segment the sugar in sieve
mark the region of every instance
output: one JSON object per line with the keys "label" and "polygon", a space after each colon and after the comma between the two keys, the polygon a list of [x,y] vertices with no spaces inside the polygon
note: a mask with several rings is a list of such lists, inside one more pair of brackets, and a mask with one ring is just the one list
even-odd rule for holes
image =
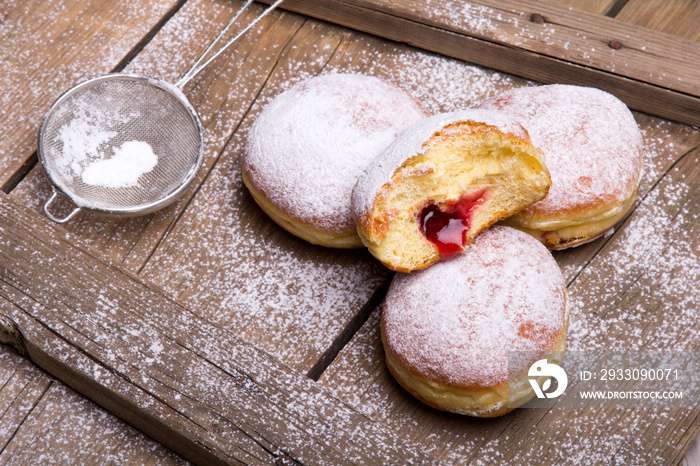
{"label": "sugar in sieve", "polygon": [[[199,115],[182,91],[184,86],[227,48],[284,1],[277,0],[211,56],[207,56],[253,0],[248,0],[179,81],[173,84],[154,78],[135,74],[113,73],[87,80],[71,88],[56,100],[43,119],[38,135],[38,157],[52,185],[53,193],[44,205],[44,214],[54,222],[65,223],[82,210],[111,215],[131,216],[151,213],[172,203],[194,180],[204,158],[204,131]],[[50,207],[60,193],[68,198],[75,206],[69,214],[60,218],[50,212]]]}

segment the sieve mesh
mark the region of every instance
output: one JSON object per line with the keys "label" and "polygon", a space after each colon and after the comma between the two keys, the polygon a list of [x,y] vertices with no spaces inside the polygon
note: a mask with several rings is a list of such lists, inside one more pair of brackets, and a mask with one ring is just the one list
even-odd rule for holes
{"label": "sieve mesh", "polygon": [[[197,114],[179,90],[165,82],[142,76],[115,74],[100,77],[77,86],[60,98],[46,115],[39,136],[39,156],[46,172],[53,184],[71,199],[76,205],[109,213],[134,214],[162,207],[191,181],[199,167],[203,154],[203,131]],[[136,182],[114,185],[86,182],[84,175],[86,169],[97,162],[110,160],[125,144],[134,141],[147,143],[158,158],[155,166],[139,176]]]}

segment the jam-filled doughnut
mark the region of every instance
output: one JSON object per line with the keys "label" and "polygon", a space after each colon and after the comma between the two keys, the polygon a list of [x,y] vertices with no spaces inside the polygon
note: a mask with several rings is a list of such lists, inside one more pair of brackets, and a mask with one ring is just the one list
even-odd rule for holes
{"label": "jam-filled doughnut", "polygon": [[[547,357],[549,363],[560,363],[563,357],[568,319],[568,299],[562,272],[545,246],[524,232],[506,226],[493,226],[478,236],[463,254],[410,274],[397,274],[391,284],[383,306],[381,328],[387,366],[399,383],[410,393],[425,403],[441,410],[481,417],[492,417],[504,414],[530,400],[535,395],[528,379],[528,368],[537,361]],[[516,359],[511,352],[509,368],[509,351],[522,351]]]}
{"label": "jam-filled doughnut", "polygon": [[409,125],[427,116],[422,106],[403,90],[381,79],[362,75],[332,74],[304,80],[279,95],[265,107],[252,126],[248,135],[242,163],[243,181],[260,207],[276,222],[291,233],[312,243],[330,247],[346,248],[361,247],[362,243],[357,234],[350,203],[352,189],[366,164],[387,146]]}
{"label": "jam-filled doughnut", "polygon": [[588,242],[607,232],[629,211],[636,197],[642,174],[642,136],[633,116],[625,104],[612,95],[598,89],[566,85],[549,85],[545,86],[511,89],[481,104],[481,108],[500,110],[512,115],[527,129],[534,144],[543,150],[552,179],[552,185],[547,197],[504,222],[532,234],[551,249],[560,249]]}
{"label": "jam-filled doughnut", "polygon": [[478,233],[497,221],[512,215],[545,196],[550,184],[550,178],[541,153],[531,142],[526,130],[510,116],[500,112],[481,110],[464,110],[430,117],[412,125],[367,166],[354,189],[352,203],[359,234],[371,253],[389,268],[404,272],[421,269],[462,251]]}

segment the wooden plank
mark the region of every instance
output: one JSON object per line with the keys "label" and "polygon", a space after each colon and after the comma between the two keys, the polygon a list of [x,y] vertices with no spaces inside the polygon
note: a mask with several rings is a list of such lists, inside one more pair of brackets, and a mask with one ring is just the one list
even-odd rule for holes
{"label": "wooden plank", "polygon": [[52,382],[36,368],[18,355],[15,351],[3,345],[0,349],[0,452],[4,452],[8,445],[16,435],[25,419],[32,411],[48,389]]}
{"label": "wooden plank", "polygon": [[0,199],[0,307],[4,334],[20,335],[18,349],[41,367],[194,462],[217,463],[268,463],[280,457],[305,462],[385,464],[386,460],[397,465],[427,459],[353,409],[330,396],[313,381],[293,371],[236,336],[205,321],[180,304],[163,296],[160,290],[125,271],[96,259],[90,252],[79,248],[60,230],[2,195]]}
{"label": "wooden plank", "polygon": [[590,13],[603,15],[609,12],[614,6],[617,3],[616,0],[607,0],[603,1],[599,0],[549,0],[551,4],[576,10],[583,11]]}
{"label": "wooden plank", "polygon": [[700,42],[700,4],[693,0],[630,0],[615,18],[635,25],[670,34],[696,42]]}
{"label": "wooden plank", "polygon": [[[279,13],[261,25],[261,30],[224,55],[195,82],[193,100],[205,120],[211,153],[196,183],[207,183],[192,188],[174,207],[149,217],[126,220],[102,220],[86,215],[66,226],[94,248],[158,283],[212,322],[237,331],[249,341],[273,353],[292,367],[305,372],[312,367],[383,281],[388,272],[364,251],[336,251],[310,245],[293,237],[275,225],[252,201],[240,179],[238,158],[245,131],[263,104],[296,81],[321,72],[332,57],[342,64],[353,58],[336,49],[354,33],[316,21],[309,21],[290,13]],[[215,22],[226,22],[235,9],[215,1],[200,1],[187,4],[134,62],[133,66],[148,67],[170,52],[169,44],[192,29],[198,17],[219,15]],[[12,197],[38,210],[48,187],[42,175],[38,173],[31,176],[12,192]],[[212,35],[217,28],[206,28]],[[249,13],[255,15],[262,7]]]}
{"label": "wooden plank", "polygon": [[7,193],[35,163],[36,139],[41,120],[51,104],[60,94],[80,81],[119,68],[162,21],[179,8],[184,0],[170,0],[159,2],[132,0],[118,2],[104,1],[85,2],[77,0],[29,0],[20,2],[4,2],[0,7],[0,87],[0,122],[3,128],[3,137],[0,141],[0,186]]}
{"label": "wooden plank", "polygon": [[[696,351],[700,346],[700,291],[695,285],[700,277],[700,226],[697,222],[699,195],[697,181],[700,177],[700,148],[689,151],[688,144],[698,144],[698,131],[682,128],[690,137],[685,144],[675,148],[663,135],[669,128],[665,122],[646,126],[647,156],[654,155],[648,168],[655,176],[646,180],[640,204],[611,238],[586,246],[600,250],[579,256],[581,262],[564,267],[572,300],[572,318],[567,345],[571,350],[640,349]],[[518,463],[534,458],[543,463],[578,462],[635,464],[652,461],[679,462],[700,430],[700,410],[620,410],[603,412],[592,410],[521,410],[499,419],[481,420],[442,413],[422,405],[401,389],[385,368],[378,326],[380,316],[377,311],[322,376],[320,382],[348,403],[358,406],[370,417],[392,425],[400,435],[419,443],[443,462],[456,462],[466,458],[488,464],[497,462]],[[578,249],[556,253],[559,263],[568,254],[578,254]]]}
{"label": "wooden plank", "polygon": [[700,44],[629,25],[614,19],[533,1],[469,2],[459,0],[433,5],[427,0],[406,0],[391,2],[376,0],[331,0],[320,4],[309,0],[290,0],[285,7],[301,13],[461,59],[546,83],[563,83],[594,86],[615,94],[632,108],[673,120],[690,124],[700,124],[700,97],[699,93],[700,67],[696,58],[700,53]]}
{"label": "wooden plank", "polygon": [[[132,270],[139,270],[186,206],[199,185],[216,162],[226,142],[255,98],[267,75],[278,59],[279,45],[289,40],[304,21],[295,15],[277,15],[262,23],[254,34],[245,36],[239,44],[215,62],[202,79],[207,84],[197,81],[186,89],[188,97],[204,121],[207,151],[203,166],[197,179],[179,202],[153,215],[124,219],[103,217],[87,214],[81,215],[65,227],[113,260],[123,262]],[[131,61],[124,71],[152,76],[172,82],[181,77],[233,16],[243,2],[239,1],[222,3],[214,0],[192,0],[180,9],[155,36],[138,56]],[[40,166],[36,166],[23,182],[12,191],[12,196],[26,205],[40,209],[50,194],[50,187]],[[261,7],[255,7],[242,17],[242,21],[248,21],[261,11]],[[281,18],[274,33],[266,33],[277,18]],[[238,31],[235,26],[231,33]]]}
{"label": "wooden plank", "polygon": [[2,346],[0,350],[3,367],[11,367],[14,373],[12,378],[3,388],[3,393],[24,378],[36,381],[33,385],[27,384],[20,394],[14,398],[13,405],[22,405],[32,407],[28,412],[21,412],[19,419],[10,417],[11,408],[0,418],[3,434],[12,433],[10,441],[0,443],[0,462],[18,464],[160,464],[166,465],[187,464],[185,460],[105,411],[37,368],[32,363],[16,354],[8,347]]}

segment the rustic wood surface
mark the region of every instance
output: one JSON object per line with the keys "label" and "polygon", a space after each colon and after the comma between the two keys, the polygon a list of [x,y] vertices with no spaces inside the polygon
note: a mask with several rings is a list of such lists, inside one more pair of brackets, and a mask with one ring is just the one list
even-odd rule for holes
{"label": "rustic wood surface", "polygon": [[[358,421],[356,443],[370,432],[380,447],[366,455],[377,459],[403,441],[416,442],[405,454],[455,461],[464,454],[483,461],[509,459],[516,463],[538,454],[541,445],[527,429],[533,424],[543,439],[555,439],[562,448],[549,454],[552,460],[590,456],[604,461],[661,459],[678,463],[699,429],[698,412],[610,413],[522,412],[489,423],[442,414],[423,407],[400,390],[386,372],[376,334],[377,306],[389,274],[363,251],[331,251],[305,244],[278,228],[255,205],[241,183],[237,164],[247,128],[267,101],[296,81],[324,72],[359,72],[382,77],[410,89],[432,113],[473,105],[503,89],[533,83],[294,14],[278,11],[185,90],[204,120],[208,142],[205,165],[196,182],[179,202],[159,213],[135,219],[104,219],[85,214],[64,227],[71,234],[69,241],[25,210],[39,211],[50,189],[36,161],[34,140],[41,117],[54,98],[79,80],[113,70],[127,70],[176,81],[242,2],[209,0],[158,2],[96,2],[37,1],[0,3],[0,82],[5,90],[0,118],[9,135],[0,142],[4,212],[38,239],[23,247],[52,254],[91,264],[90,270],[110,270],[135,287],[192,316],[201,325],[172,338],[155,310],[136,317],[130,312],[141,307],[137,299],[115,293],[113,299],[127,299],[134,307],[106,315],[104,302],[87,299],[92,291],[69,292],[59,315],[37,315],[54,267],[65,273],[63,291],[95,278],[54,265],[3,291],[3,310],[25,325],[35,361],[137,427],[194,460],[289,461],[281,452],[312,462],[340,453],[336,446],[314,447],[300,438],[339,439],[332,428]],[[645,136],[647,169],[637,207],[612,237],[556,255],[581,310],[596,309],[592,318],[584,311],[572,322],[571,345],[645,345],[669,350],[674,336],[688,349],[697,348],[697,314],[664,319],[673,305],[697,304],[697,267],[674,270],[697,256],[697,225],[697,150],[700,131],[638,113],[637,118]],[[19,464],[49,462],[180,463],[184,460],[92,404],[3,346],[0,350],[1,461]],[[615,17],[628,31],[661,46],[673,57],[684,60],[677,38],[655,35],[639,25],[697,41],[697,6],[686,0],[663,1],[663,15],[654,15],[649,2],[589,1],[546,6],[568,21],[582,12]],[[280,414],[307,426],[295,431],[267,417],[273,432],[233,412],[226,402],[239,404],[233,367],[246,371],[279,371],[291,384],[281,391],[302,400],[313,394],[309,413],[296,405]],[[205,355],[197,345],[211,345],[212,341],[231,340],[230,351],[246,348],[265,360],[266,370],[233,364],[220,347]],[[647,249],[635,249],[642,226],[658,218],[659,235]],[[307,425],[335,396],[350,404],[312,428]],[[234,389],[223,395],[205,382],[188,388],[187,382],[204,374]],[[210,358],[205,372],[171,369],[186,359]],[[10,261],[3,264],[3,285],[29,271]],[[659,283],[678,271],[686,301],[681,301],[675,288],[660,288]],[[28,295],[42,298],[22,312],[8,302],[24,301]],[[645,270],[616,263],[635,264],[637,255],[654,257]],[[130,318],[144,329],[142,336],[123,333]],[[683,252],[663,237],[681,232]],[[611,295],[595,294],[614,276]],[[635,323],[633,342],[621,329]],[[536,23],[527,23],[527,34],[541,33]],[[598,57],[593,56],[581,62],[587,70]],[[174,387],[190,397],[175,399]],[[662,252],[671,250],[673,260],[664,261]],[[26,262],[15,250],[5,255]],[[635,66],[643,68],[644,60],[634,56]],[[592,85],[606,83],[597,73]],[[655,335],[651,328],[663,328],[664,336]],[[642,326],[642,315],[656,326]],[[102,376],[83,371],[98,367]],[[263,9],[255,5],[248,19]]]}
{"label": "rustic wood surface", "polygon": [[109,413],[97,407],[89,400],[47,375],[28,360],[5,348],[0,355],[3,368],[7,368],[0,380],[3,403],[11,403],[11,407],[3,404],[0,420],[2,453],[0,459],[1,464],[187,464],[185,460]]}
{"label": "rustic wood surface", "polygon": [[71,242],[61,230],[0,194],[0,270],[4,271],[0,288],[0,308],[5,319],[0,325],[6,332],[15,330],[22,336],[13,345],[46,370],[69,382],[72,386],[189,459],[205,463],[269,463],[287,456],[308,464],[355,462],[404,464],[422,460],[415,448],[323,391],[316,383],[231,333],[207,321],[163,294],[159,288],[103,261]]}
{"label": "rustic wood surface", "polygon": [[52,0],[31,0],[27,1],[3,1],[0,5],[0,87],[3,91],[0,97],[0,117],[6,124],[0,144],[0,185],[5,192],[9,191],[36,161],[36,138],[41,119],[58,95],[80,81],[99,74],[120,70],[129,59],[133,57],[150,38],[152,33],[178,9],[185,0],[170,0],[159,2],[144,2],[140,0],[83,2]]}
{"label": "rustic wood surface", "polygon": [[319,4],[311,0],[290,0],[285,7],[301,13],[488,67],[530,78],[545,83],[562,83],[580,85],[594,85],[617,96],[632,108],[688,124],[700,124],[697,110],[700,106],[700,44],[680,37],[647,30],[617,19],[533,0],[473,1],[453,0],[435,4],[428,0],[405,0],[389,2],[381,0],[332,0]]}
{"label": "rustic wood surface", "polygon": [[629,0],[619,12],[616,18],[624,22],[685,38],[695,42],[700,42],[700,29],[698,25],[700,21],[700,4],[693,0],[675,0],[671,2],[660,0]]}
{"label": "rustic wood surface", "polygon": [[[585,249],[557,252],[555,256],[564,270],[572,303],[572,311],[567,345],[572,350],[600,349],[697,351],[699,346],[700,318],[697,262],[700,252],[700,230],[695,207],[700,200],[696,182],[700,174],[700,135],[696,132],[690,143],[696,147],[681,146],[658,158],[672,161],[657,179],[647,179],[641,202],[610,238],[599,240],[584,247],[597,250],[595,256],[589,257]],[[435,445],[435,456],[450,463],[466,457],[485,462],[508,460],[516,464],[532,460],[552,465],[573,459],[596,464],[612,461],[622,464],[642,464],[660,460],[675,464],[683,458],[685,443],[700,432],[700,409],[659,412],[641,410],[619,410],[603,414],[594,410],[521,410],[498,419],[464,422],[463,418],[442,413],[420,404],[398,386],[384,366],[378,323],[380,313],[379,309],[327,370],[320,381],[371,417],[384,420],[405,436],[423,444]],[[549,439],[557,448],[543,450],[538,438]],[[663,225],[668,228],[654,231]]]}

